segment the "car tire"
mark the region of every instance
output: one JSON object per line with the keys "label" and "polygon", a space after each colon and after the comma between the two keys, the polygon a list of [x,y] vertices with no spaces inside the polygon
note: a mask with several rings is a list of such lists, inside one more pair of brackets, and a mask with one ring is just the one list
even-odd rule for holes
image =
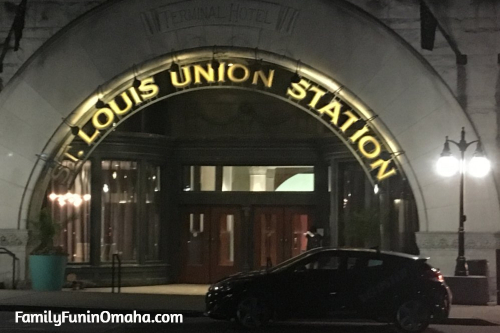
{"label": "car tire", "polygon": [[267,325],[270,319],[270,311],[268,306],[263,297],[261,297],[254,295],[248,295],[242,297],[237,306],[236,311],[236,321],[241,327],[249,329],[253,329],[261,327]]}
{"label": "car tire", "polygon": [[401,303],[396,311],[395,318],[395,324],[398,332],[407,333],[419,333],[425,330],[429,325],[431,318],[431,313],[429,308],[427,304],[422,300],[417,299],[413,299]]}

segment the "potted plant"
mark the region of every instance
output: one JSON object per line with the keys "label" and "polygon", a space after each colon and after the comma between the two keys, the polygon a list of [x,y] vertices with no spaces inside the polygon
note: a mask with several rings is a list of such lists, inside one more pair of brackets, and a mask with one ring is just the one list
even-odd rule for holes
{"label": "potted plant", "polygon": [[33,290],[42,291],[48,291],[61,290],[64,282],[64,277],[67,260],[67,255],[61,246],[54,246],[54,237],[58,234],[61,229],[61,224],[53,219],[48,209],[44,208],[40,212],[38,219],[30,222],[33,227],[31,240],[39,244],[31,253],[29,259],[29,264]]}

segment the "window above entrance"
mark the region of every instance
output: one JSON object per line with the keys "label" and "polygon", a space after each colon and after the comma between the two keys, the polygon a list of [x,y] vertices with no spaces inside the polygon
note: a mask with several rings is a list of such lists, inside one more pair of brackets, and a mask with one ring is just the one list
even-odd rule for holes
{"label": "window above entrance", "polygon": [[314,166],[186,166],[184,169],[184,191],[215,191],[230,192],[234,191],[245,192],[310,192],[314,191]]}

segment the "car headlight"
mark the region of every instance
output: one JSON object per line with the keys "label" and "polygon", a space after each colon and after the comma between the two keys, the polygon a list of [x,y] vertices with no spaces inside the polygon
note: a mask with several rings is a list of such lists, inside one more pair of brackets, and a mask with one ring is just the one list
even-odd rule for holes
{"label": "car headlight", "polygon": [[222,282],[214,284],[212,289],[215,291],[220,292],[227,292],[231,291],[234,285],[233,283],[229,282]]}
{"label": "car headlight", "polygon": [[225,292],[223,293],[232,292],[235,288],[239,289],[249,282],[249,280],[242,279],[240,280],[231,280],[221,281],[214,284],[210,289],[216,292]]}

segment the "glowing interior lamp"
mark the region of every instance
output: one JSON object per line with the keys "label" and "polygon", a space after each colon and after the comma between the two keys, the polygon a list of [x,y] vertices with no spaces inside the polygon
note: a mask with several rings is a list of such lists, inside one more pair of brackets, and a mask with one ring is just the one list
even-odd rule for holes
{"label": "glowing interior lamp", "polygon": [[380,189],[379,188],[378,184],[375,184],[374,187],[374,194],[378,194]]}
{"label": "glowing interior lamp", "polygon": [[486,176],[489,172],[491,168],[491,164],[489,160],[485,157],[480,142],[478,145],[473,157],[470,162],[468,167],[468,171],[472,176],[477,177],[482,177]]}
{"label": "glowing interior lamp", "polygon": [[52,201],[56,200],[59,196],[57,194],[53,193],[52,192],[49,196],[49,199]]}
{"label": "glowing interior lamp", "polygon": [[446,177],[450,177],[454,175],[458,172],[459,168],[459,160],[452,155],[450,150],[448,141],[446,141],[444,147],[443,151],[437,163],[437,172],[442,176]]}
{"label": "glowing interior lamp", "polygon": [[74,206],[77,207],[78,207],[82,204],[83,200],[80,198],[76,198],[73,203]]}

